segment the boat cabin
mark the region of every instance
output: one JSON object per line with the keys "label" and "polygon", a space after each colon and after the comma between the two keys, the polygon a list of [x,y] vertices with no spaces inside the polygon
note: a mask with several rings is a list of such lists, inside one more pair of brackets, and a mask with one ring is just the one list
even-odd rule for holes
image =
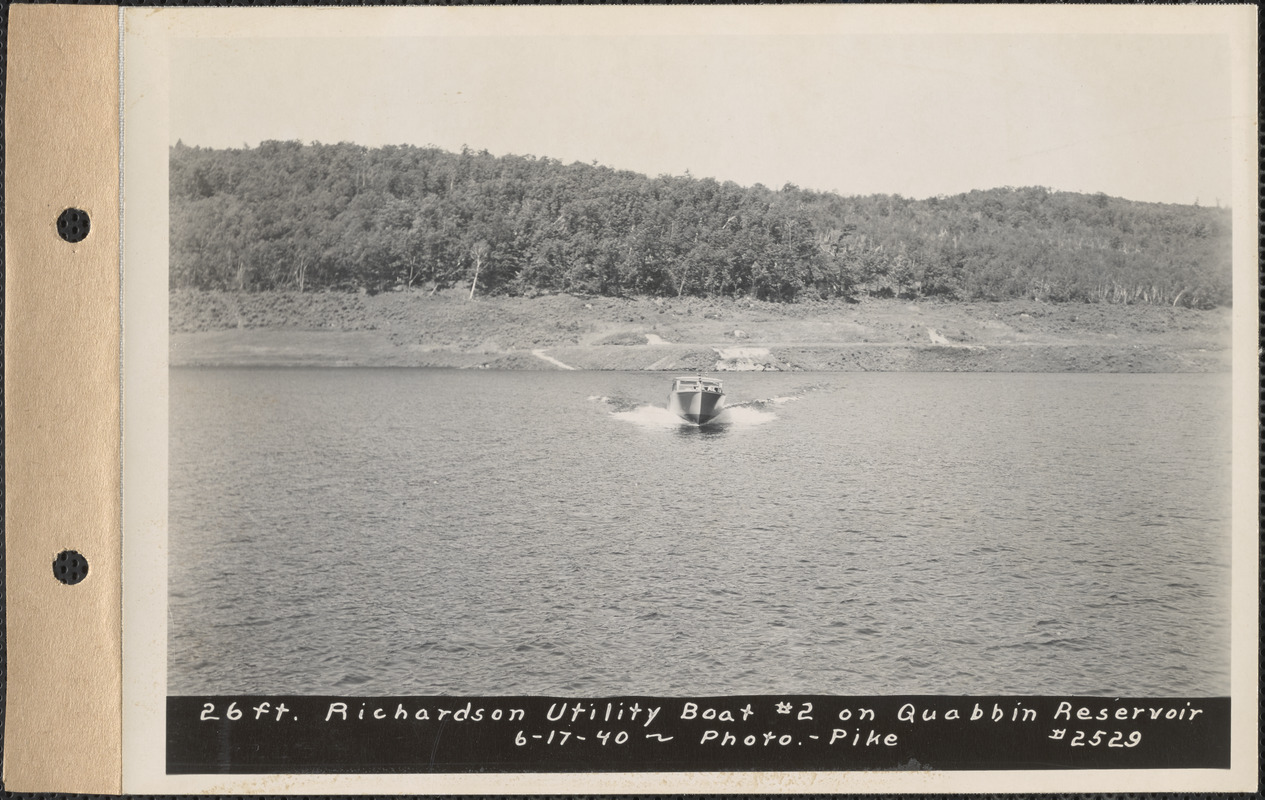
{"label": "boat cabin", "polygon": [[679,377],[675,379],[672,392],[687,392],[698,391],[716,394],[723,394],[722,381],[699,377]]}

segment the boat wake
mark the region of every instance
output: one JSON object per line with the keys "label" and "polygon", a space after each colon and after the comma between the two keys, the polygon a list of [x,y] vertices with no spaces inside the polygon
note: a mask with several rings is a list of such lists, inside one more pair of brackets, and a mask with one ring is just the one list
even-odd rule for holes
{"label": "boat wake", "polygon": [[799,395],[792,395],[790,396],[780,396],[771,398],[752,400],[731,404],[728,408],[751,408],[760,409],[779,406],[801,399]]}
{"label": "boat wake", "polygon": [[649,429],[672,430],[689,425],[666,408],[647,404],[626,410],[611,411],[611,416],[615,419]]}
{"label": "boat wake", "polygon": [[[655,430],[665,430],[694,429],[700,427],[684,421],[666,407],[644,404],[632,408],[611,410],[611,417],[643,428]],[[777,418],[776,414],[768,410],[740,406],[726,408],[719,417],[701,428],[703,430],[719,430],[729,428],[746,428],[764,424]]]}
{"label": "boat wake", "polygon": [[780,406],[803,399],[808,393],[827,388],[829,383],[818,383],[797,388],[789,394],[734,403],[729,404],[731,408],[741,407],[762,409]]}
{"label": "boat wake", "polygon": [[588,397],[588,401],[604,405],[609,408],[613,413],[629,411],[639,407],[645,403],[641,400],[633,400],[625,398],[603,396],[601,395],[593,395]]}
{"label": "boat wake", "polygon": [[737,404],[727,407],[721,418],[721,422],[737,426],[750,427],[764,424],[778,418],[773,411],[758,407]]}
{"label": "boat wake", "polygon": [[[789,394],[737,402],[728,403],[723,413],[714,421],[702,427],[704,431],[731,428],[739,429],[759,426],[778,419],[776,409],[801,399],[809,392],[824,388],[826,384],[816,384],[796,389]],[[697,428],[665,407],[646,403],[640,400],[595,395],[588,398],[591,402],[605,404],[613,418],[648,429],[673,430]]]}

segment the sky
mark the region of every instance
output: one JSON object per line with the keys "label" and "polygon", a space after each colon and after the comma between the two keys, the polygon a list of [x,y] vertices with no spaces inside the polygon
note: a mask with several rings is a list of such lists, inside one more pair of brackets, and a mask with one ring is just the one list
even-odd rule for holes
{"label": "sky", "polygon": [[216,147],[254,146],[267,139],[439,146],[597,163],[653,175],[684,174],[779,188],[786,183],[850,195],[889,193],[921,198],[1003,186],[1040,186],[1159,202],[1228,204],[1231,190],[1231,68],[1227,36],[1169,34],[825,34],[815,35],[631,35],[623,36],[239,37],[182,39],[170,52],[170,143]]}

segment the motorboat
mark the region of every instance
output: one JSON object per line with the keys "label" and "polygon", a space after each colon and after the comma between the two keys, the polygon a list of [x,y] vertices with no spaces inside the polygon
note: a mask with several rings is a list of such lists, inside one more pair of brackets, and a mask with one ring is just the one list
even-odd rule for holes
{"label": "motorboat", "polygon": [[714,421],[724,410],[724,394],[722,381],[695,376],[696,377],[679,377],[674,380],[668,400],[668,409],[686,421],[701,426]]}

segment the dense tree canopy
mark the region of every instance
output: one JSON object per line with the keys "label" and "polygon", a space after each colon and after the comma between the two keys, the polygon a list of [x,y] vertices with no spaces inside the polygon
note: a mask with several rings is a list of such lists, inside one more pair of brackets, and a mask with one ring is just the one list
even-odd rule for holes
{"label": "dense tree canopy", "polygon": [[783,300],[871,295],[963,299],[1037,298],[1050,301],[1134,302],[1207,306],[1230,303],[1230,213],[1226,209],[1149,203],[1032,188],[1003,188],[918,201],[896,196],[849,197],[785,186],[779,190],[683,176],[651,177],[604,167],[539,158],[425,148],[264,142],[257,148],[219,150],[174,146],[170,158],[171,286],[245,291],[275,289],[384,291],[398,287],[468,287],[474,293],[528,294],[561,291],[614,295],[721,295]]}

